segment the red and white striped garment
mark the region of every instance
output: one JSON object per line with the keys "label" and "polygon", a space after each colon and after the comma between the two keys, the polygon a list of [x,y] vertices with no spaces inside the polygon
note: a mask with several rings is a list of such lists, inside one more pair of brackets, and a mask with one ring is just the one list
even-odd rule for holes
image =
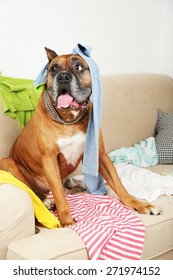
{"label": "red and white striped garment", "polygon": [[[73,217],[76,221],[76,225],[70,226],[74,231],[80,235],[87,248],[90,259],[97,260],[136,260],[140,259],[144,241],[145,231],[145,227],[134,211],[121,204],[115,197],[95,195],[84,193],[85,194],[67,195],[66,197]],[[49,199],[51,198],[51,194],[49,194]]]}

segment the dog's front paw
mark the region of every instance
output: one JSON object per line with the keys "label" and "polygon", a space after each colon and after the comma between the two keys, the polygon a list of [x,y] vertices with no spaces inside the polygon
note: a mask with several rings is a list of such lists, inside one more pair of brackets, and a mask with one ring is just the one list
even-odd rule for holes
{"label": "dog's front paw", "polygon": [[73,219],[72,218],[72,223],[68,224],[64,224],[63,226],[64,228],[67,227],[75,225],[76,221]]}
{"label": "dog's front paw", "polygon": [[142,214],[155,215],[161,215],[163,214],[160,208],[154,206],[149,204],[145,205],[147,206],[143,206],[145,207],[141,209],[141,212],[137,211]]}
{"label": "dog's front paw", "polygon": [[162,215],[162,212],[160,208],[159,210],[159,208],[152,205],[148,203],[140,201],[136,199],[132,199],[128,204],[128,206],[129,206],[135,210],[139,213],[141,214],[154,215]]}
{"label": "dog's front paw", "polygon": [[62,212],[58,214],[60,221],[60,222],[62,226],[63,227],[67,227],[75,224],[75,221],[70,214],[66,211]]}

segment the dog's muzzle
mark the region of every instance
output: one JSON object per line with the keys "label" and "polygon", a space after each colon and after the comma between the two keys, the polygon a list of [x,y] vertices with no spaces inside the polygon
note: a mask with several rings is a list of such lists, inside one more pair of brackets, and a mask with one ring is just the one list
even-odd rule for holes
{"label": "dog's muzzle", "polygon": [[63,108],[78,109],[82,110],[86,109],[89,99],[91,93],[91,89],[89,88],[82,88],[81,90],[81,86],[74,75],[71,73],[67,71],[63,71],[57,75],[56,78],[57,90],[56,109],[65,109]]}

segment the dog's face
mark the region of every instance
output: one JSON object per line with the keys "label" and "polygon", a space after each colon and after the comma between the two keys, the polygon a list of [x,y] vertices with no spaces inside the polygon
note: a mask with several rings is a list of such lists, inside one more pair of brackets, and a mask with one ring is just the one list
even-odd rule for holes
{"label": "dog's face", "polygon": [[54,51],[45,48],[49,62],[47,73],[47,89],[52,100],[54,107],[58,110],[67,110],[83,111],[86,107],[90,97],[91,93],[91,80],[89,68],[87,64],[81,56],[75,54],[65,55],[58,56]]}

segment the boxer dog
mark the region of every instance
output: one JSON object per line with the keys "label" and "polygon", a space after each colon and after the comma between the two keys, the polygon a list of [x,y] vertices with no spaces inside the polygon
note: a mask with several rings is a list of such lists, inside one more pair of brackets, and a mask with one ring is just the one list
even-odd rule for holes
{"label": "boxer dog", "polygon": [[[66,200],[63,188],[63,180],[76,169],[82,159],[85,145],[87,128],[90,114],[91,106],[89,99],[92,92],[90,72],[87,64],[83,58],[77,54],[63,55],[59,56],[53,51],[45,48],[49,62],[47,73],[46,89],[41,95],[34,115],[21,132],[13,146],[9,158],[3,158],[0,162],[0,168],[10,172],[17,178],[28,186],[43,200],[46,194],[51,190],[53,195],[60,222],[62,226],[72,225],[74,221],[70,213],[70,210]],[[161,211],[153,206],[143,201],[138,200],[133,197],[126,191],[119,178],[115,168],[105,151],[103,137],[100,129],[99,140],[99,171],[107,183],[118,196],[121,202],[127,206],[134,209],[140,213],[145,214],[156,215],[161,214]]]}

